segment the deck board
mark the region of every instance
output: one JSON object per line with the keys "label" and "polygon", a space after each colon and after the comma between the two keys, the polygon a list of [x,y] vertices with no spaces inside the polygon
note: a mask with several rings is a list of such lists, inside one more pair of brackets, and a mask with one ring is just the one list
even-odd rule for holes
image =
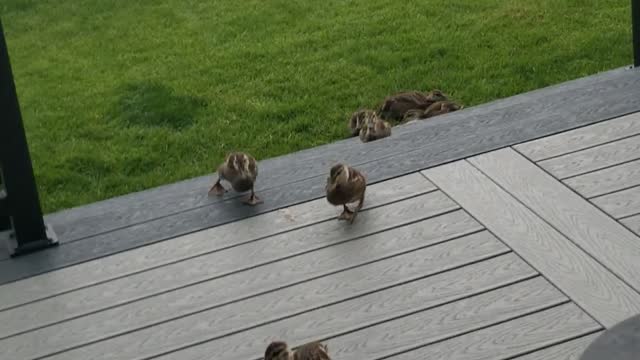
{"label": "deck board", "polygon": [[637,290],[640,291],[640,238],[634,234],[558,181],[512,149],[508,148],[470,158],[468,161],[530,209],[569,239]]}
{"label": "deck board", "polygon": [[585,334],[599,329],[599,325],[580,309],[572,304],[566,304],[546,311],[534,314],[461,336],[430,346],[424,347],[389,358],[394,360],[415,359],[445,359],[468,360],[482,360],[503,359],[533,350],[539,347],[560,342],[565,339],[569,339],[578,335]]}
{"label": "deck board", "polygon": [[593,203],[600,207],[601,209],[617,219],[632,216],[640,213],[640,185],[632,188],[591,199]]}
{"label": "deck board", "polygon": [[[204,177],[112,200],[102,204],[82,207],[48,217],[61,238],[61,246],[26,257],[0,261],[0,283],[4,283],[146,245],[319,198],[324,195],[324,183],[329,165],[337,161],[346,161],[364,170],[372,184],[440,164],[582,126],[640,110],[640,105],[636,100],[640,95],[640,71],[634,69],[614,71],[480,106],[474,107],[396,129],[393,137],[366,144],[359,143],[357,139],[351,139],[283,157],[262,161],[258,189],[265,199],[265,204],[249,209],[234,198],[216,199],[206,198],[206,189],[212,182],[212,177]],[[70,235],[68,231],[75,232],[77,222],[90,233]]]}
{"label": "deck board", "polygon": [[579,358],[587,348],[602,332],[597,332],[592,334],[580,337],[576,339],[563,343],[516,358],[513,360],[579,360]]}
{"label": "deck board", "polygon": [[[392,294],[387,301],[396,301],[406,305],[412,291],[405,288],[393,291],[400,285],[508,253],[508,249],[495,238],[484,236],[469,242],[462,238],[339,273],[241,301],[142,329],[63,353],[51,359],[82,359],[145,358],[239,331],[323,307],[356,305],[334,312],[339,320],[358,310],[366,314],[373,297],[379,299],[386,296],[386,288]],[[10,338],[0,342],[3,352],[12,358],[29,358],[48,354],[85,343],[95,335],[93,330],[104,326],[87,320],[77,326],[69,322],[63,324],[64,332],[56,326],[28,333],[17,338]],[[424,291],[425,283],[418,282],[420,291]],[[385,311],[377,315],[381,317],[388,316],[389,312]],[[119,326],[115,319],[111,325],[118,330]],[[26,348],[19,344],[30,344]]]}
{"label": "deck board", "polygon": [[531,160],[536,162],[569,153],[578,151],[631,136],[640,134],[640,111],[608,121],[586,126],[573,130],[546,137],[514,146],[513,147]]}
{"label": "deck board", "polygon": [[[333,237],[324,243],[334,245],[291,258],[291,254],[300,254],[306,239],[289,240],[277,237],[264,240],[258,249],[233,248],[235,255],[226,251],[215,253],[227,261],[221,264],[214,261],[186,261],[180,269],[173,269],[169,266],[153,271],[92,287],[14,309],[8,312],[0,312],[0,338],[13,334],[138,300],[124,307],[118,307],[84,320],[123,330],[141,327],[159,319],[175,318],[261,294],[280,287],[289,286],[436,244],[440,242],[477,232],[484,229],[468,215],[461,211],[451,213],[350,241]],[[217,276],[216,272],[229,273],[233,266],[244,267],[245,271],[238,271],[222,277]],[[273,257],[275,262],[264,264],[262,257]],[[249,267],[237,263],[252,262],[263,265]],[[467,240],[471,241],[476,237],[470,236]]]}
{"label": "deck board", "polygon": [[621,222],[633,231],[640,236],[640,215],[636,215],[628,218],[622,219]]}
{"label": "deck board", "polygon": [[640,155],[640,134],[632,137],[598,146],[577,152],[538,162],[540,166],[558,178],[563,179],[583,174],[637,159]]}
{"label": "deck board", "polygon": [[588,254],[508,193],[497,185],[466,161],[461,161],[423,171],[426,176],[480,222],[538,270],[572,299],[605,326],[611,326],[635,314],[640,312],[640,294],[613,274]]}
{"label": "deck board", "polygon": [[568,179],[563,182],[586,198],[590,198],[603,195],[608,194],[640,185],[640,160],[636,160],[631,162]]}

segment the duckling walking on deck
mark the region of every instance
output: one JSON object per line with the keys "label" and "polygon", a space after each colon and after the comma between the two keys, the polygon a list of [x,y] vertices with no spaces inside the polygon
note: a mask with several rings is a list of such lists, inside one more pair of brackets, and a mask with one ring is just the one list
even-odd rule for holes
{"label": "duckling walking on deck", "polygon": [[[359,211],[362,208],[365,196],[366,184],[365,176],[357,170],[345,164],[335,164],[330,171],[330,175],[327,180],[326,191],[326,196],[329,203],[336,206],[342,205],[344,210],[342,214],[337,218],[340,220],[348,220],[352,225]],[[354,211],[351,211],[346,205],[354,202],[359,201]]]}
{"label": "duckling walking on deck", "polygon": [[259,197],[255,195],[254,186],[258,173],[256,161],[252,156],[242,152],[233,152],[228,155],[223,163],[217,168],[218,180],[209,190],[209,194],[222,195],[227,191],[221,184],[221,180],[225,180],[231,183],[233,190],[237,192],[242,192],[251,191],[250,197],[242,202],[253,206],[263,202]]}
{"label": "duckling walking on deck", "polygon": [[294,351],[291,351],[288,347],[287,343],[283,341],[273,341],[267,348],[264,356],[264,360],[332,360],[328,354],[328,346],[319,342],[314,342],[303,345],[299,347]]}

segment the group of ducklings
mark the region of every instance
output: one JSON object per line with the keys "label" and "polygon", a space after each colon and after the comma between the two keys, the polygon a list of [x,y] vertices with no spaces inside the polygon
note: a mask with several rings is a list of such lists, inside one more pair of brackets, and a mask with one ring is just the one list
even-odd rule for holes
{"label": "group of ducklings", "polygon": [[368,142],[387,137],[391,135],[392,124],[400,124],[415,120],[419,120],[428,118],[450,112],[459,110],[464,107],[448,99],[440,90],[435,89],[428,92],[412,91],[402,92],[386,97],[376,111],[368,109],[361,109],[353,113],[348,124],[352,136],[359,136],[362,142]]}

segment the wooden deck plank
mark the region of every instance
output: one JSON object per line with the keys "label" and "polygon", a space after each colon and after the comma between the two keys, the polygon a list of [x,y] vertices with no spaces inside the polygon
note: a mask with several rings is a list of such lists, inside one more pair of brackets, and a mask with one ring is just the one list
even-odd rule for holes
{"label": "wooden deck plank", "polygon": [[[631,101],[633,95],[640,95],[638,84],[639,74],[634,70],[610,72],[572,81],[466,109],[463,115],[448,114],[440,117],[439,122],[449,124],[436,133],[421,131],[423,126],[399,127],[394,130],[394,141],[385,144],[373,143],[361,145],[357,139],[349,139],[284,156],[260,161],[260,175],[257,186],[259,192],[304,180],[314,176],[325,176],[333,161],[344,161],[355,165],[394,154],[401,154],[415,149],[416,139],[424,147],[430,147],[433,139],[449,138],[447,149],[456,148],[470,139],[459,142],[460,130],[468,128],[473,134],[479,129],[493,128],[498,129],[508,129],[515,116],[499,116],[500,113],[519,114],[535,135],[541,136],[550,128],[532,126],[532,117],[544,120],[541,115],[551,116],[561,108],[570,114],[575,113],[581,116],[561,116],[548,123],[552,131],[604,119],[639,109],[637,104]],[[213,180],[212,174],[193,179],[50,215],[47,218],[57,230],[62,241],[78,239],[202,206],[211,206],[221,200],[207,198],[206,191]],[[502,141],[503,138],[488,139],[487,145]],[[460,119],[473,119],[466,124],[461,124]],[[484,122],[476,125],[478,117]],[[527,132],[520,126],[521,133]]]}
{"label": "wooden deck plank", "polygon": [[[488,292],[405,317],[400,318],[326,341],[332,354],[336,359],[347,360],[376,359],[408,351],[416,347],[444,340],[503,321],[507,321],[516,317],[546,309],[564,302],[567,298],[541,277]],[[304,343],[296,338],[298,334],[291,330],[285,338],[292,338],[299,344]]]}
{"label": "wooden deck plank", "polygon": [[586,198],[590,198],[614,192],[635,186],[640,185],[640,160],[635,161],[590,173],[565,180],[566,184]]}
{"label": "wooden deck plank", "polygon": [[539,165],[559,179],[564,179],[630,161],[638,159],[640,155],[640,134],[632,137],[581,151],[550,159],[538,162]]}
{"label": "wooden deck plank", "polygon": [[359,314],[368,309],[377,309],[376,304],[388,304],[396,310],[388,312],[384,310],[377,314],[375,319],[369,318],[368,325],[409,314],[411,310],[425,310],[509,285],[537,275],[524,261],[511,253],[505,255],[427,278],[390,289],[381,297],[382,293],[374,293],[347,303],[338,304],[285,320],[263,326],[232,336],[209,341],[168,354],[159,359],[180,359],[187,360],[204,359],[209,353],[226,352],[230,358],[239,358],[250,359],[260,357],[268,342],[276,338],[286,339],[294,346],[305,342],[343,334],[353,329],[358,329],[357,324],[348,324],[332,334],[322,336],[320,327],[306,335],[292,330],[308,328],[309,324],[317,323],[328,316],[332,318],[350,314],[353,308]]}
{"label": "wooden deck plank", "polygon": [[638,291],[640,290],[640,238],[601,211],[512,149],[508,148],[467,159],[486,175],[573,242],[600,262],[611,271],[619,276]]}
{"label": "wooden deck plank", "polygon": [[[482,224],[497,236],[605,326],[611,326],[635,314],[640,312],[640,295],[572,242],[506,192],[466,161],[462,161],[426,170],[422,172],[441,189],[456,201]],[[503,168],[509,168],[504,163]]]}
{"label": "wooden deck plank", "polygon": [[[241,244],[324,221],[333,221],[339,212],[324,199],[309,202],[198,232],[98,259],[8,284],[0,285],[0,310],[86,287],[151,269]],[[416,196],[433,190],[436,188],[419,174],[411,174],[371,186],[363,210],[369,209]]]}
{"label": "wooden deck plank", "polygon": [[471,333],[429,346],[424,347],[389,358],[394,360],[415,359],[445,359],[468,360],[483,360],[504,359],[584,334],[597,330],[600,326],[575,305],[570,303],[524,317]]}
{"label": "wooden deck plank", "polygon": [[[163,319],[171,319],[261,294],[281,287],[288,286],[436,244],[440,242],[482,230],[481,226],[467,214],[460,210],[449,214],[346,242],[333,236],[324,243],[335,245],[290,258],[282,259],[290,253],[299,253],[306,240],[310,240],[308,247],[317,247],[318,240],[292,237],[288,239],[277,237],[259,242],[259,247],[251,249],[240,247],[218,253],[224,262],[206,261],[187,261],[180,269],[152,271],[127,278],[56,297],[0,313],[0,338],[123,304],[139,299],[136,303],[106,311],[78,322],[88,321],[100,323],[101,330],[96,332],[107,333],[138,328]],[[222,273],[234,270],[234,266],[245,267],[244,271],[235,272],[227,276],[217,278],[216,272]],[[167,289],[178,289],[158,296],[153,296]],[[252,262],[263,266],[249,267],[242,264]],[[275,262],[263,264],[271,258],[280,260]]]}
{"label": "wooden deck plank", "polygon": [[[129,359],[144,358],[176,349],[197,342],[227,335],[269,322],[345,301],[453,269],[505,253],[508,249],[493,236],[477,237],[473,241],[463,238],[449,241],[441,244],[363,266],[234,303],[131,332],[61,354],[58,358],[71,359],[102,359],[125,358]],[[106,334],[93,331],[103,329],[104,325],[91,320],[95,315],[80,322],[69,322],[0,341],[0,347],[8,357],[18,359],[36,357],[84,344],[92,340],[104,339]],[[113,319],[110,328],[117,329],[119,319]],[[160,300],[156,306],[165,306]],[[340,313],[341,318],[348,313]]]}
{"label": "wooden deck plank", "polygon": [[591,199],[592,202],[613,217],[617,219],[634,215],[640,214],[640,186],[636,186],[636,187],[624,190],[614,193],[598,197]]}
{"label": "wooden deck plank", "polygon": [[[294,347],[312,340],[325,339],[333,358],[345,360],[356,359],[377,359],[425,342],[436,341],[484,326],[487,326],[564,302],[566,298],[541,278],[537,278],[448,303],[436,302],[430,299],[438,294],[426,295],[426,303],[417,302],[405,303],[401,293],[392,298],[383,294],[381,302],[372,297],[369,304],[358,307],[357,302],[341,304],[334,309],[327,308],[263,327],[205,344],[196,348],[169,354],[160,359],[183,359],[187,360],[206,359],[206,354],[216,353],[223,359],[260,359],[268,342],[277,339],[286,339]],[[414,309],[413,313],[408,314],[407,309]],[[326,322],[319,319],[329,318]]]}
{"label": "wooden deck plank", "polygon": [[628,218],[622,219],[621,222],[633,231],[640,236],[640,215],[636,215]]}
{"label": "wooden deck plank", "polygon": [[580,337],[576,339],[557,345],[522,356],[516,358],[513,360],[579,360],[579,358],[586,349],[602,332],[596,332],[596,333]]}
{"label": "wooden deck plank", "polygon": [[581,150],[630,136],[640,134],[640,112],[636,112],[625,116],[576,129],[514,146],[520,152],[531,160],[537,162],[546,159]]}
{"label": "wooden deck plank", "polygon": [[[610,73],[597,82],[587,80],[560,85],[554,89],[537,92],[534,101],[532,95],[521,97],[522,101],[509,101],[471,108],[407,126],[406,130],[398,128],[392,138],[364,144],[352,139],[301,154],[291,154],[291,158],[274,160],[284,162],[282,170],[273,171],[277,179],[286,179],[286,184],[279,184],[262,175],[260,183],[270,187],[258,190],[268,202],[250,210],[234,199],[208,203],[203,207],[176,210],[170,204],[180,202],[164,199],[156,205],[148,205],[154,219],[141,220],[132,225],[130,221],[134,216],[134,212],[125,217],[128,222],[116,231],[89,237],[84,240],[63,244],[59,247],[25,257],[0,262],[0,283],[5,283],[141,246],[266,212],[322,197],[328,164],[334,161],[345,161],[367,170],[370,183],[374,183],[447,162],[600,121],[640,110],[640,105],[636,100],[640,95],[640,71],[633,69]],[[211,179],[202,178],[201,183],[193,184],[199,195],[210,183]],[[124,203],[151,204],[141,197],[131,196]],[[294,170],[310,178],[296,181],[290,175]],[[264,175],[270,166],[265,160],[260,170]],[[311,165],[320,167],[317,174],[310,170]],[[416,149],[416,142],[423,144]],[[80,213],[87,209],[75,209]],[[101,221],[111,215],[105,214]],[[161,192],[170,192],[168,187]]]}

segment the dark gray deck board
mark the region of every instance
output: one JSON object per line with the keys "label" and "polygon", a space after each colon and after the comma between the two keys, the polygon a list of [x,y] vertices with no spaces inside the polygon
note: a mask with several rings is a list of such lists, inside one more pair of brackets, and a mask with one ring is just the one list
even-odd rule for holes
{"label": "dark gray deck board", "polygon": [[[428,178],[493,233],[509,246],[601,323],[606,326],[611,326],[635,314],[640,312],[640,294],[612,273],[535,213],[529,209],[465,160],[422,171]],[[636,256],[635,268],[629,264],[616,265],[618,269],[634,272],[638,265]],[[480,163],[485,170],[491,170],[484,161]],[[494,180],[499,183],[505,181],[503,176]],[[547,201],[553,200],[553,196],[546,196]],[[510,169],[509,165],[503,164],[503,169]],[[528,181],[536,181],[528,175]],[[628,280],[637,283],[638,278]],[[595,254],[601,256],[611,256],[608,254]],[[520,165],[512,170],[521,170]]]}
{"label": "dark gray deck board", "polygon": [[[202,341],[248,329],[255,326],[334,304],[355,304],[346,301],[353,298],[358,305],[334,312],[339,320],[343,320],[358,309],[363,313],[383,317],[389,316],[389,312],[374,313],[367,310],[366,304],[371,304],[371,296],[385,296],[384,289],[396,286],[497,256],[510,251],[493,236],[483,236],[471,241],[461,238],[345,271],[266,294],[177,319],[62,353],[50,359],[83,360],[90,358],[94,360],[120,358],[132,359],[145,358],[170,351]],[[28,333],[19,337],[0,340],[4,355],[14,359],[23,359],[41,356],[76,345],[85,344],[94,334],[91,326],[73,327],[64,325],[64,331],[57,331],[52,327]],[[393,292],[396,303],[406,304],[409,291]],[[424,291],[424,282],[420,288]],[[157,306],[165,306],[162,302]]]}
{"label": "dark gray deck board", "polygon": [[178,359],[187,360],[206,359],[207,354],[218,353],[221,358],[230,359],[255,359],[260,358],[267,343],[275,338],[288,339],[294,346],[308,341],[343,335],[347,337],[351,336],[351,331],[423,310],[503,287],[535,276],[536,272],[512,253],[406,284],[344,303],[338,304],[260,327],[235,335],[210,341],[162,356],[159,359]]}
{"label": "dark gray deck board", "polygon": [[[462,211],[452,213],[357,239],[352,241],[348,240],[361,235],[359,231],[341,238],[331,233],[325,235],[321,228],[309,228],[316,238],[306,236],[275,237],[216,253],[219,262],[205,257],[178,263],[179,268],[168,266],[147,272],[76,291],[0,313],[0,338],[20,332],[139,300],[129,305],[108,310],[90,317],[70,322],[77,328],[85,328],[98,333],[107,333],[139,328],[164,319],[176,318],[271,291],[280,287],[289,286],[415,250],[481,230],[481,226]],[[428,206],[437,206],[425,198],[423,203]],[[330,246],[306,253],[301,253],[322,246]],[[416,210],[421,207],[415,206],[406,208]],[[469,236],[466,241],[473,241],[475,237]]]}
{"label": "dark gray deck board", "polygon": [[[616,71],[534,92],[441,116],[428,121],[397,128],[391,138],[365,144],[352,139],[294,154],[261,162],[260,192],[265,199],[265,204],[256,208],[248,208],[234,199],[220,200],[204,198],[212,179],[204,177],[94,205],[54,215],[50,218],[62,236],[62,246],[26,257],[0,261],[0,284],[70,265],[251,216],[323,196],[327,169],[334,161],[346,161],[361,168],[367,173],[370,182],[377,182],[446,162],[600,121],[640,110],[640,105],[636,100],[640,95],[640,70]],[[108,231],[117,227],[121,230],[94,236],[90,233],[70,235],[76,229],[74,222],[86,224],[76,231]],[[91,221],[84,222],[86,216],[93,217]],[[86,237],[83,241],[65,242]]]}
{"label": "dark gray deck board", "polygon": [[564,183],[566,184],[586,198],[590,198],[615,192],[635,186],[640,185],[640,160],[636,160],[625,164],[619,165],[565,180]]}
{"label": "dark gray deck board", "polygon": [[617,219],[634,215],[640,214],[640,185],[632,188],[624,190],[614,193],[598,197],[591,199],[591,201],[613,217]]}
{"label": "dark gray deck board", "polygon": [[468,159],[477,168],[569,239],[633,287],[640,292],[640,238],[575,193],[514,150],[507,148]]}
{"label": "dark gray deck board", "polygon": [[601,145],[574,153],[538,162],[540,166],[555,176],[560,179],[564,179],[630,161],[638,159],[640,155],[640,134],[632,137]]}
{"label": "dark gray deck board", "polygon": [[[124,285],[138,279],[156,280],[151,283],[140,281],[142,288],[135,288],[141,292],[145,284],[156,288],[163,278],[175,286],[176,278],[186,271],[191,284],[205,276],[209,278],[274,260],[284,255],[293,255],[297,252],[309,251],[347,239],[336,240],[346,225],[335,220],[339,210],[327,204],[326,200],[321,199],[196,233],[117,254],[21,281],[0,286],[0,310],[111,280],[104,288],[117,294],[125,294],[131,286]],[[419,199],[410,199],[436,189],[418,173],[371,186],[367,204],[363,209],[363,215],[373,208],[373,216],[385,212],[380,206],[389,205],[392,210],[405,214],[409,208],[420,209],[425,213],[410,214],[402,218],[396,214],[380,223],[366,227],[367,217],[361,217],[361,221],[354,223],[355,229],[348,234],[350,238],[361,236],[409,221],[414,221],[442,211],[452,210],[451,202],[436,194],[431,194]],[[237,263],[221,255],[228,248],[231,254],[240,254],[235,258],[251,254]],[[194,259],[190,264],[201,264],[196,268],[183,268],[185,260]],[[424,205],[420,199],[441,201]],[[388,224],[395,219],[399,220],[398,224]],[[81,292],[71,296],[82,297]],[[440,209],[437,204],[447,205]],[[108,284],[115,284],[109,289]]]}
{"label": "dark gray deck board", "polygon": [[538,348],[563,341],[579,335],[586,334],[597,330],[601,327],[585,313],[573,304],[566,304],[544,311],[464,335],[430,346],[424,347],[390,358],[394,360],[435,359],[477,360],[504,359],[534,350]]}
{"label": "dark gray deck board", "polygon": [[601,331],[589,335],[583,336],[573,340],[541,350],[513,359],[515,360],[578,360],[582,354],[586,349],[602,332]]}
{"label": "dark gray deck board", "polygon": [[573,130],[521,144],[515,146],[516,149],[531,160],[537,162],[546,159],[585,149],[634,135],[640,134],[640,113],[633,113],[613,120],[583,127]]}

